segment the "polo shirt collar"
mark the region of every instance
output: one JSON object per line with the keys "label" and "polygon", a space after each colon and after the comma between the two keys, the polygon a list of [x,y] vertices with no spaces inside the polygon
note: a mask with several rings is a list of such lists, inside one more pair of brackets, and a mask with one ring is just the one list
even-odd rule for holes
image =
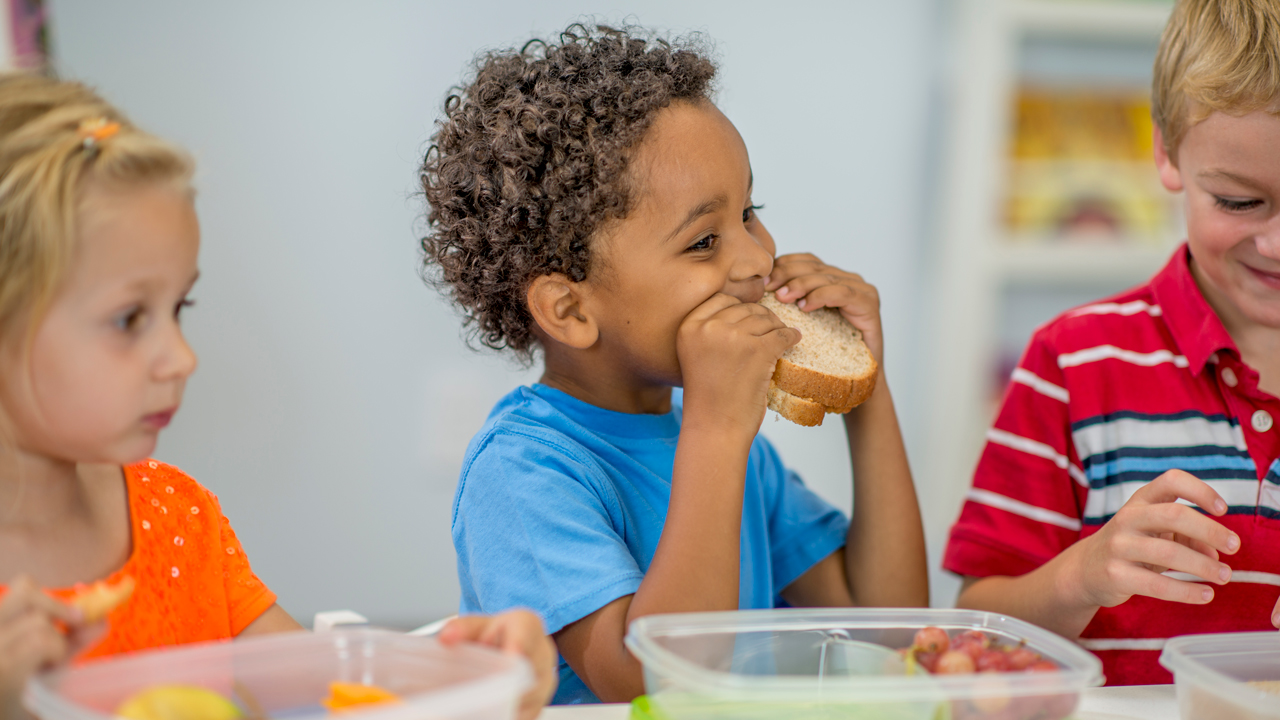
{"label": "polo shirt collar", "polygon": [[1187,358],[1189,369],[1198,376],[1213,354],[1221,350],[1228,350],[1239,356],[1238,349],[1219,318],[1204,297],[1191,272],[1189,246],[1185,243],[1177,249],[1168,263],[1151,281],[1151,288],[1166,324],[1181,354]]}

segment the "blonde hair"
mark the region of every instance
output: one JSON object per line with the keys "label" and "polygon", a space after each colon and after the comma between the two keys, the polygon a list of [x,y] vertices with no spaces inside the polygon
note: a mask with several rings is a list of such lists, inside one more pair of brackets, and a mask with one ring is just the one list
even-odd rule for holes
{"label": "blonde hair", "polygon": [[1178,0],[1163,33],[1154,66],[1152,96],[1152,117],[1163,136],[1164,148],[1176,161],[1176,151],[1187,130],[1216,111],[1239,115],[1262,109],[1279,115],[1280,85],[1280,0]]}
{"label": "blonde hair", "polygon": [[[77,241],[77,213],[87,181],[118,187],[159,182],[188,187],[195,164],[185,151],[139,129],[86,85],[31,75],[0,75],[0,340],[7,340],[17,327],[26,325],[28,341],[64,278]],[[93,138],[88,130],[103,123],[119,125]]]}

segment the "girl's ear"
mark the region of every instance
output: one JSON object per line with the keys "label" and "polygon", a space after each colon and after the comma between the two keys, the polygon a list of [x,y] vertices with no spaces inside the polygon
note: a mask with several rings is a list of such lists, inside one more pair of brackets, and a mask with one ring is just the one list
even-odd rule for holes
{"label": "girl's ear", "polygon": [[1168,191],[1176,193],[1182,191],[1184,187],[1180,171],[1174,158],[1170,156],[1165,147],[1161,129],[1156,125],[1153,130],[1153,145],[1154,157],[1162,184]]}
{"label": "girl's ear", "polygon": [[584,309],[582,296],[583,286],[569,280],[566,276],[557,273],[537,277],[531,282],[526,295],[527,305],[535,322],[546,337],[559,343],[575,349],[587,349],[596,343],[599,337],[599,329],[595,322]]}

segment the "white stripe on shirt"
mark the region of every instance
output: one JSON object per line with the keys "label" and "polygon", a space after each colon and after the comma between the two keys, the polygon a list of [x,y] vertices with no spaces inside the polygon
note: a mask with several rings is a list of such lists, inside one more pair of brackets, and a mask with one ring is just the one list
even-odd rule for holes
{"label": "white stripe on shirt", "polygon": [[1243,433],[1239,426],[1226,419],[1211,419],[1204,417],[1189,417],[1173,420],[1145,419],[1122,417],[1109,421],[1093,423],[1072,432],[1072,439],[1078,454],[1082,459],[1127,448],[1153,448],[1166,449],[1211,446],[1234,448],[1242,452],[1248,449]]}
{"label": "white stripe on shirt", "polygon": [[987,434],[987,439],[991,442],[1052,461],[1060,468],[1066,470],[1071,477],[1080,485],[1087,487],[1088,482],[1081,469],[1071,464],[1066,456],[1059,453],[1049,445],[1004,431],[993,427]]}
{"label": "white stripe on shirt", "polygon": [[[1233,570],[1229,583],[1243,583],[1267,585],[1280,587],[1280,575],[1258,571]],[[1197,576],[1188,573],[1173,571],[1165,571],[1164,575],[1174,579],[1192,582],[1208,582]]]}
{"label": "white stripe on shirt", "polygon": [[1158,305],[1151,305],[1142,300],[1136,300],[1122,304],[1114,303],[1099,303],[1082,307],[1070,313],[1071,316],[1113,314],[1129,316],[1144,312],[1154,317],[1162,315],[1162,308]]}
{"label": "white stripe on shirt", "polygon": [[1066,389],[1047,381],[1024,368],[1018,367],[1012,372],[1011,381],[1026,385],[1046,396],[1064,403],[1069,403],[1069,394]]}
{"label": "white stripe on shirt", "polygon": [[[1151,483],[1146,480],[1134,480],[1120,483],[1113,483],[1101,488],[1091,488],[1088,493],[1083,514],[1085,518],[1100,520],[1113,515],[1130,500],[1137,491]],[[1259,482],[1255,479],[1230,480],[1226,479],[1212,479],[1203,481],[1219,494],[1228,505],[1233,507],[1254,506],[1258,501]],[[1178,497],[1176,502],[1193,507],[1190,501]]]}
{"label": "white stripe on shirt", "polygon": [[971,488],[967,495],[967,500],[999,509],[1033,520],[1050,524],[1078,532],[1083,526],[1079,520],[1054,511],[1039,507],[983,489]]}
{"label": "white stripe on shirt", "polygon": [[1060,368],[1073,367],[1106,359],[1115,359],[1141,366],[1150,367],[1165,363],[1171,363],[1180,368],[1190,367],[1186,357],[1182,355],[1175,355],[1168,350],[1159,350],[1148,353],[1144,353],[1118,348],[1112,345],[1102,345],[1057,356],[1057,362]]}

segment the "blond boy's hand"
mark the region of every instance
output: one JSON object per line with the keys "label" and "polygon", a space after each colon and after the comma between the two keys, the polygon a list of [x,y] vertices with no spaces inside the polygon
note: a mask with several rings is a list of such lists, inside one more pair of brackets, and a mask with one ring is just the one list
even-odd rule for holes
{"label": "blond boy's hand", "polygon": [[514,610],[491,616],[476,615],[459,617],[447,624],[440,632],[439,639],[444,645],[453,645],[462,642],[473,642],[500,649],[505,652],[525,656],[535,670],[535,685],[521,699],[518,711],[518,720],[534,720],[554,694],[557,684],[557,652],[553,641],[546,635],[543,623],[537,615],[527,610]]}
{"label": "blond boy's hand", "polygon": [[684,404],[686,419],[709,419],[719,427],[736,428],[749,441],[757,432],[765,414],[767,392],[778,357],[800,340],[800,331],[787,326],[770,311],[757,303],[746,303],[730,295],[718,293],[692,311],[680,325],[677,336],[677,351],[685,393]]}
{"label": "blond boy's hand", "polygon": [[1172,469],[1140,488],[1100,530],[1074,546],[1060,590],[1065,593],[1084,593],[1081,604],[1113,608],[1135,594],[1187,604],[1206,604],[1215,596],[1212,588],[1200,583],[1175,579],[1162,574],[1168,570],[1189,574],[1219,585],[1225,585],[1230,579],[1231,568],[1219,561],[1220,554],[1234,554],[1240,547],[1240,537],[1216,521],[1177,501],[1181,499],[1191,502],[1215,516],[1225,515],[1227,508],[1225,501],[1206,483],[1183,471]]}
{"label": "blond boy's hand", "polygon": [[[80,612],[73,607],[49,597],[28,577],[20,576],[8,585],[8,591],[0,602],[0,718],[22,718],[27,716],[21,705],[22,694],[27,679],[37,671],[63,662],[81,647],[97,638],[98,631],[81,629]],[[70,629],[70,636],[64,631],[63,627]]]}
{"label": "blond boy's hand", "polygon": [[860,276],[826,264],[812,254],[800,253],[779,256],[775,261],[773,270],[767,280],[766,290],[774,290],[779,301],[796,304],[801,310],[810,311],[824,307],[835,308],[856,328],[862,333],[864,341],[878,362],[883,366],[883,335],[880,318],[880,305],[878,291]]}

